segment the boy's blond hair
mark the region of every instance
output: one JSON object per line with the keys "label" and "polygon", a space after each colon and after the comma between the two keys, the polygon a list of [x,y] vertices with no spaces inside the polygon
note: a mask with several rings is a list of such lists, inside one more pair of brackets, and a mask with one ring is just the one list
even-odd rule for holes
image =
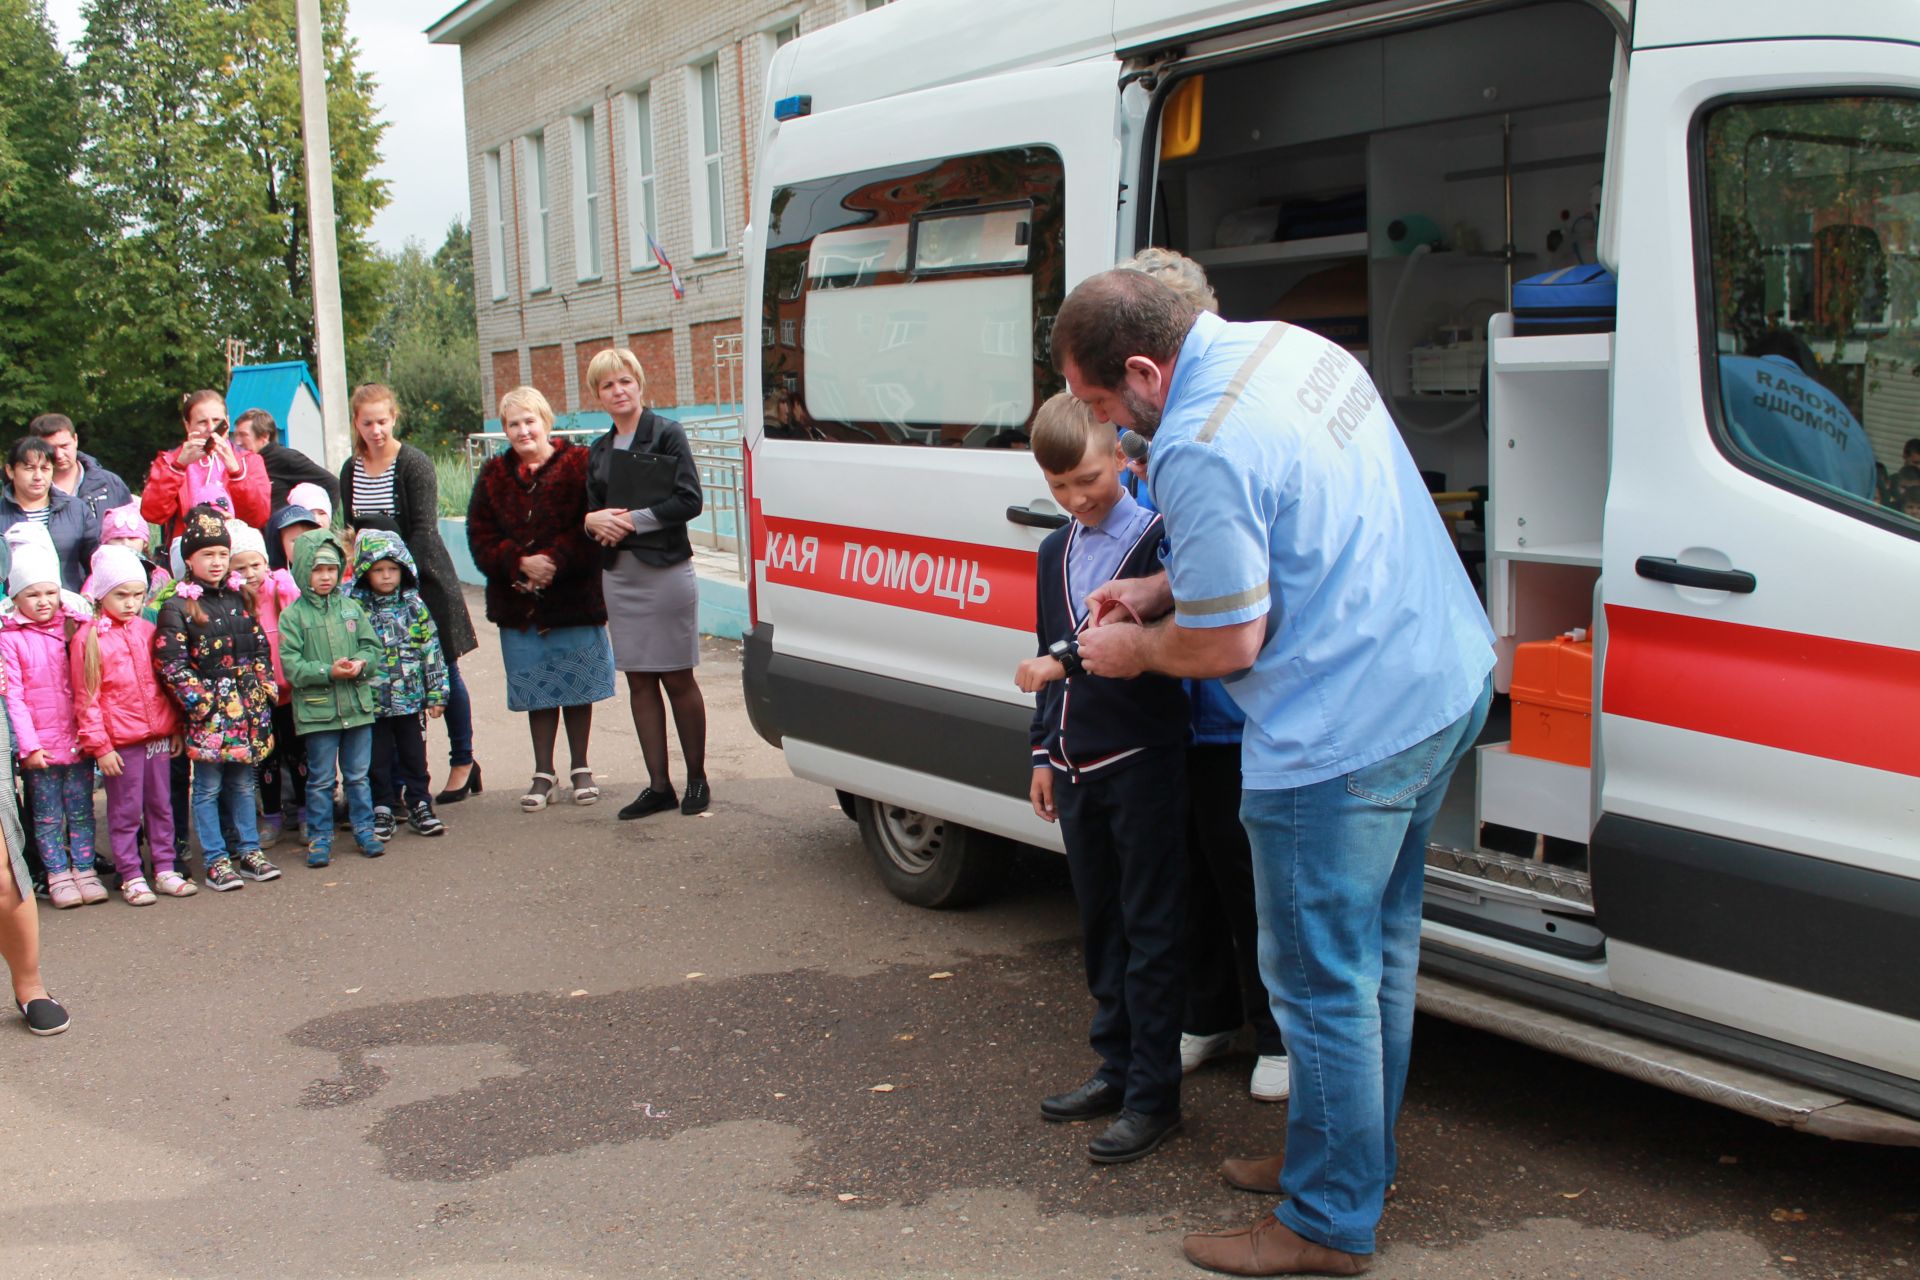
{"label": "boy's blond hair", "polygon": [[1048,399],[1038,410],[1030,435],[1030,449],[1042,469],[1050,474],[1064,475],[1077,469],[1085,457],[1091,442],[1100,441],[1109,449],[1118,441],[1112,424],[1099,422],[1088,407],[1069,393],[1061,391]]}

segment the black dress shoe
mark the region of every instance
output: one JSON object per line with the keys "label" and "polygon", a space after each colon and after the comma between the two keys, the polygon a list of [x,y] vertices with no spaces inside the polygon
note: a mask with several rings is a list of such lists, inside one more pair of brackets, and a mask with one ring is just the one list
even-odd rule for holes
{"label": "black dress shoe", "polygon": [[59,1034],[67,1030],[70,1024],[70,1018],[65,1008],[50,996],[36,998],[23,1003],[16,1001],[16,1006],[32,1034],[39,1036],[50,1036]]}
{"label": "black dress shoe", "polygon": [[434,805],[446,805],[461,802],[469,795],[477,795],[483,793],[483,785],[479,763],[475,760],[472,764],[466,781],[458,788],[443,789],[434,798]]}
{"label": "black dress shoe", "polygon": [[617,815],[620,820],[632,820],[675,809],[679,804],[679,799],[670,787],[663,792],[647,787],[634,800],[620,810]]}
{"label": "black dress shoe", "polygon": [[1089,1144],[1089,1157],[1094,1163],[1111,1164],[1132,1161],[1151,1153],[1180,1127],[1181,1115],[1177,1112],[1154,1115],[1125,1109],[1105,1132]]}
{"label": "black dress shoe", "polygon": [[1042,1098],[1041,1107],[1042,1118],[1054,1122],[1079,1121],[1110,1114],[1122,1110],[1123,1090],[1094,1077],[1071,1091]]}
{"label": "black dress shoe", "polygon": [[680,812],[686,816],[694,816],[708,809],[711,803],[711,793],[709,785],[705,779],[691,779],[687,783],[683,799],[680,805]]}

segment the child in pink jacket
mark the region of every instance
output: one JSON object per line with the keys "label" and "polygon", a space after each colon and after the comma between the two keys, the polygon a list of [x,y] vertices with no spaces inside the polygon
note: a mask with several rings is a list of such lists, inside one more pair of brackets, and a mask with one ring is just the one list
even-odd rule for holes
{"label": "child in pink jacket", "polygon": [[[305,803],[305,751],[295,735],[290,705],[291,688],[282,671],[279,616],[301,593],[289,570],[270,570],[265,539],[262,532],[234,519],[226,522],[231,543],[230,570],[255,591],[255,616],[268,641],[274,680],[280,692],[273,713],[273,747],[257,767],[256,784],[263,812],[260,833],[262,847],[274,845],[287,826],[299,826]],[[283,806],[281,776],[283,765],[290,767],[292,802]]]}
{"label": "child in pink jacket", "polygon": [[[170,897],[192,896],[197,887],[177,871],[169,782],[172,758],[184,747],[178,711],[160,682],[154,665],[155,627],[140,617],[147,590],[147,573],[139,558],[126,547],[104,546],[95,551],[84,593],[97,602],[98,613],[72,637],[69,656],[80,746],[105,775],[111,848],[126,902],[140,907],[156,902],[154,888]],[[155,874],[151,888],[143,875],[138,836],[144,818]]]}
{"label": "child in pink jacket", "polygon": [[15,609],[0,625],[0,668],[5,678],[5,706],[32,808],[34,839],[48,876],[49,897],[56,909],[106,901],[109,895],[93,869],[94,829],[91,786],[93,765],[80,752],[67,653],[68,614],[62,604],[60,563],[51,549],[30,541],[11,541],[13,552],[7,586]]}

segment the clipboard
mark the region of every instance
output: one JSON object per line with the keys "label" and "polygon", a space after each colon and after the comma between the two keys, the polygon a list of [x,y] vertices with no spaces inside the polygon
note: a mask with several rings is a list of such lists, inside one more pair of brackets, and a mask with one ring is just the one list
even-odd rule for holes
{"label": "clipboard", "polygon": [[647,510],[665,501],[674,492],[679,460],[671,455],[615,448],[610,453],[607,498],[608,506],[623,510]]}

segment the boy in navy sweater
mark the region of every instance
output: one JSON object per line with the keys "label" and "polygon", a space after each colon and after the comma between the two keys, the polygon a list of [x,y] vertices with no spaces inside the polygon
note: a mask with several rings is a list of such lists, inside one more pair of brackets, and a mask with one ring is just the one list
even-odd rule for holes
{"label": "boy in navy sweater", "polygon": [[1030,445],[1056,500],[1075,520],[1045,539],[1038,552],[1036,629],[1039,655],[1020,664],[1015,683],[1038,696],[1032,731],[1032,806],[1043,821],[1060,821],[1080,915],[1089,988],[1097,1004],[1089,1042],[1102,1061],[1097,1073],[1076,1089],[1042,1099],[1042,1117],[1057,1122],[1120,1114],[1088,1148],[1094,1162],[1118,1164],[1154,1151],[1179,1125],[1180,1036],[1185,994],[1182,937],[1188,871],[1185,854],[1187,701],[1179,681],[1158,675],[1120,681],[1087,674],[1079,668],[1075,638],[1089,625],[1085,597],[1112,578],[1148,576],[1161,570],[1162,520],[1128,496],[1119,480],[1123,460],[1112,425],[1098,422],[1081,403],[1063,392],[1047,401],[1036,416]]}

